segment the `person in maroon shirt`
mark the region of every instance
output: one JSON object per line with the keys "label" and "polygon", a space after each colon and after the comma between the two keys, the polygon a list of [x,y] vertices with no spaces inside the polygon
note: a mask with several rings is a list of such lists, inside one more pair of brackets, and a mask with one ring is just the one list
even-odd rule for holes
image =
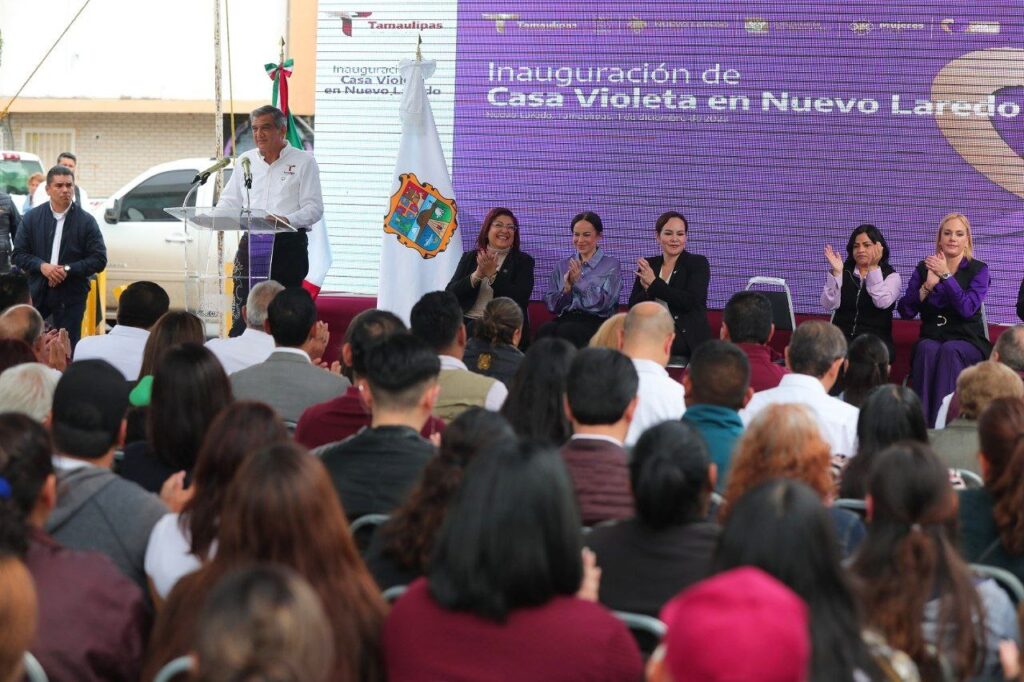
{"label": "person in maroon shirt", "polygon": [[566,414],[573,426],[573,437],[559,450],[570,477],[583,523],[590,526],[605,521],[631,518],[635,515],[628,465],[629,457],[623,445],[637,406],[638,376],[632,361],[619,351],[603,348],[585,348],[578,352],[572,362],[566,382]]}
{"label": "person in maroon shirt", "polygon": [[784,366],[775,362],[772,349],[768,345],[775,331],[770,301],[763,295],[754,291],[744,291],[732,295],[724,310],[720,336],[722,340],[731,341],[742,349],[748,358],[750,366],[750,386],[756,392],[777,387],[783,376],[790,372]]}
{"label": "person in maroon shirt", "polygon": [[[392,313],[378,309],[368,309],[354,317],[346,330],[341,350],[343,373],[351,380],[351,386],[341,395],[310,407],[305,410],[298,421],[294,436],[295,440],[310,449],[345,439],[371,424],[371,415],[362,398],[361,393],[367,372],[365,364],[366,352],[370,346],[394,334],[408,331],[404,323]],[[421,435],[428,438],[443,431],[445,422],[431,415],[421,431]]]}
{"label": "person in maroon shirt", "polygon": [[416,580],[394,606],[381,632],[385,663],[391,682],[410,680],[561,680],[616,681],[641,679],[643,664],[637,645],[623,624],[596,602],[597,588],[592,554],[581,560],[580,522],[567,474],[556,451],[532,441],[507,441],[478,456],[466,469],[465,478],[438,539],[427,579]]}
{"label": "person in maroon shirt", "polygon": [[134,681],[139,679],[143,652],[151,624],[151,615],[142,591],[103,554],[66,549],[41,529],[56,502],[57,486],[51,461],[52,448],[49,436],[42,426],[23,414],[8,413],[0,416],[0,536],[0,550],[22,556],[37,588],[39,615],[35,641],[30,648],[52,682]]}

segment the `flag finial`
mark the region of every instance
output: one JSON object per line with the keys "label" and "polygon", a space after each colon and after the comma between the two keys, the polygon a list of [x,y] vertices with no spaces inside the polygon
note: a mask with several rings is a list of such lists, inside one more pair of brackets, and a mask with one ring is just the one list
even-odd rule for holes
{"label": "flag finial", "polygon": [[422,43],[422,31],[418,35],[417,43],[416,56],[416,61],[421,63],[422,59],[422,53],[421,49]]}
{"label": "flag finial", "polygon": [[285,46],[286,42],[283,36],[280,39],[280,59],[279,63],[283,64],[285,57]]}

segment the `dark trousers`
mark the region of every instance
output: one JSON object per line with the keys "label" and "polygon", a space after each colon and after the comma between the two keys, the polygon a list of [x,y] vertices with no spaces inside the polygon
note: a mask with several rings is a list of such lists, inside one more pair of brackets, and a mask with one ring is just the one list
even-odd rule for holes
{"label": "dark trousers", "polygon": [[[275,238],[271,263],[270,278],[287,287],[300,286],[308,272],[308,239],[307,232],[303,230],[298,232],[278,234]],[[248,236],[243,236],[239,243],[234,266],[234,292],[232,309],[233,321],[230,336],[234,337],[242,334],[246,325],[241,313],[249,293],[248,268],[249,259]]]}
{"label": "dark trousers", "polygon": [[576,311],[570,311],[544,324],[538,329],[537,338],[549,336],[566,339],[579,349],[585,347],[601,325],[607,318]]}
{"label": "dark trousers", "polygon": [[45,321],[49,321],[53,328],[67,330],[72,348],[74,348],[81,336],[82,321],[86,306],[86,300],[84,296],[80,301],[51,303],[44,301],[35,303],[36,308]]}

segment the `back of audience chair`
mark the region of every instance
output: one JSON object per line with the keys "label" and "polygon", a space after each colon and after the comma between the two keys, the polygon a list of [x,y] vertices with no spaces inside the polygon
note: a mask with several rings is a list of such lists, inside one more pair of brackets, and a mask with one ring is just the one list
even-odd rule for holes
{"label": "back of audience chair", "polygon": [[970,564],[971,571],[976,575],[981,577],[993,579],[1008,595],[1016,607],[1024,601],[1024,584],[1012,573],[999,567],[981,564]]}
{"label": "back of audience chair", "polygon": [[865,501],[861,499],[841,498],[833,501],[833,506],[851,511],[857,514],[862,518],[866,516],[867,507]]}
{"label": "back of audience chair", "polygon": [[154,682],[170,682],[178,677],[193,672],[193,660],[191,656],[181,656],[170,661],[162,667],[154,679]]}
{"label": "back of audience chair", "polygon": [[378,528],[389,520],[389,515],[383,514],[368,514],[358,518],[350,524],[350,531],[355,542],[360,551],[365,551],[369,546],[373,536]]}
{"label": "back of audience chair", "polygon": [[667,632],[667,626],[663,621],[647,615],[621,611],[613,611],[612,614],[626,625],[636,640],[639,647],[645,658],[649,657],[657,647]]}
{"label": "back of audience chair", "polygon": [[954,469],[953,472],[963,480],[964,484],[967,489],[980,489],[984,487],[984,480],[976,473],[966,469]]}
{"label": "back of audience chair", "polygon": [[775,287],[776,290],[764,290],[759,288],[755,289],[767,298],[771,304],[774,324],[777,331],[793,331],[796,327],[795,317],[791,293],[785,278],[757,276],[749,278],[745,289],[750,290],[756,287]]}
{"label": "back of audience chair", "polygon": [[30,682],[49,682],[48,677],[41,665],[34,655],[26,651],[23,658],[23,665],[26,679]]}
{"label": "back of audience chair", "polygon": [[388,604],[392,604],[400,598],[406,591],[408,589],[406,585],[395,585],[383,591],[382,596]]}

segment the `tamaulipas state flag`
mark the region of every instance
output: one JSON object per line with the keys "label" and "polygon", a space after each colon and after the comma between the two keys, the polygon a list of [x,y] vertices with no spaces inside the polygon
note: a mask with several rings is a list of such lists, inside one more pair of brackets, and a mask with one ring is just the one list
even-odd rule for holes
{"label": "tamaulipas state flag", "polygon": [[402,132],[395,169],[392,193],[384,219],[378,290],[378,307],[393,312],[408,323],[411,309],[424,293],[444,289],[453,274],[463,253],[458,224],[458,211],[448,170],[425,87],[425,80],[434,73],[436,61],[406,61],[399,66],[406,83],[401,103]]}

